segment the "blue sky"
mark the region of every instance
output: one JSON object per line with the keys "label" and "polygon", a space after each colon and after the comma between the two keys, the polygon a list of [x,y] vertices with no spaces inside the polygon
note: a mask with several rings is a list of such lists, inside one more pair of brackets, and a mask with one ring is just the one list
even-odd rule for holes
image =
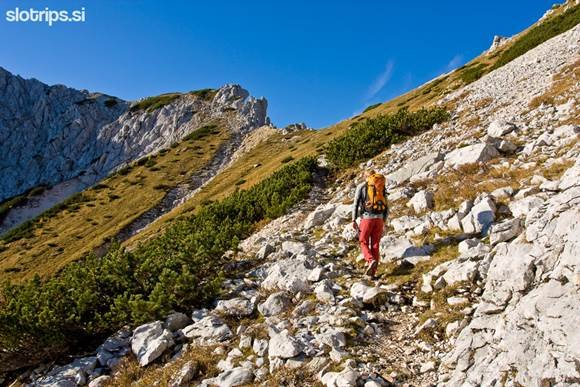
{"label": "blue sky", "polygon": [[[33,77],[50,84],[61,83],[72,87],[104,92],[129,100],[162,93],[221,86],[226,83],[239,83],[256,96],[265,96],[269,102],[269,114],[275,124],[281,126],[294,122],[304,122],[316,128],[325,127],[361,111],[365,106],[392,98],[466,62],[488,48],[495,34],[512,35],[534,23],[555,0],[419,1],[268,1],[242,1],[74,0],[0,0],[0,66],[27,78]],[[17,6],[21,8],[72,10],[85,7],[86,23],[58,23],[50,27],[43,23],[8,23],[5,14]]]}

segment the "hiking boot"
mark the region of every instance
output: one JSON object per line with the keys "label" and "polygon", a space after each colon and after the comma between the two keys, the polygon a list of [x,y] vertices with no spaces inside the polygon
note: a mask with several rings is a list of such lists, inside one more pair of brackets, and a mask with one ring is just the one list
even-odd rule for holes
{"label": "hiking boot", "polygon": [[365,272],[365,275],[372,277],[374,277],[377,269],[378,263],[376,260],[373,260],[373,261],[367,264],[367,268]]}

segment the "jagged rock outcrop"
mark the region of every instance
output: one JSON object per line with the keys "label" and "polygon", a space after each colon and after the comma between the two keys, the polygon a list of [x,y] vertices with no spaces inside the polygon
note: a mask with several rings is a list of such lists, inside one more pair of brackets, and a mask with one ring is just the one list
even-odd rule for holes
{"label": "jagged rock outcrop", "polygon": [[193,93],[179,94],[169,103],[156,109],[137,109],[138,105],[105,95],[72,89],[61,85],[48,86],[34,79],[26,80],[0,68],[0,151],[7,156],[0,161],[0,201],[22,193],[31,188],[40,185],[52,186],[77,177],[82,181],[75,189],[80,190],[105,176],[118,166],[169,146],[201,126],[218,122],[240,136],[269,122],[266,111],[268,102],[262,98],[256,99],[238,85],[227,85],[206,96],[200,96]]}
{"label": "jagged rock outcrop", "polygon": [[26,80],[0,68],[0,151],[4,155],[0,162],[0,201],[19,194],[35,186],[42,185],[52,185],[74,177],[91,165],[99,155],[91,150],[96,148],[98,135],[104,126],[116,120],[128,110],[129,104],[117,98],[84,90],[80,91],[60,85],[48,86],[35,79]]}
{"label": "jagged rock outcrop", "polygon": [[510,38],[502,36],[496,35],[495,35],[493,39],[492,43],[488,51],[490,53],[494,51],[508,42]]}

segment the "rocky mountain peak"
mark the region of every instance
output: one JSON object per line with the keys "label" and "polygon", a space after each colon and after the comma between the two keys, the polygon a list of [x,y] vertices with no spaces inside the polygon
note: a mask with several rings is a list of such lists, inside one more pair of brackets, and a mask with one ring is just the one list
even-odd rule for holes
{"label": "rocky mountain peak", "polygon": [[[44,195],[45,205],[38,207],[38,211],[45,209],[63,199],[62,191],[69,195],[79,191],[101,179],[115,169],[127,163],[170,146],[204,125],[219,124],[235,134],[231,139],[230,147],[236,148],[247,133],[268,123],[266,99],[253,97],[239,85],[225,85],[216,91],[206,90],[198,92],[165,94],[157,97],[150,97],[131,103],[105,94],[73,89],[62,85],[49,86],[34,79],[27,80],[0,68],[0,153],[10,156],[0,159],[0,202],[39,186],[56,187],[53,198],[49,189]],[[18,221],[6,223],[0,227],[3,231],[26,219],[18,217]],[[58,187],[63,183],[68,188],[63,191]]]}

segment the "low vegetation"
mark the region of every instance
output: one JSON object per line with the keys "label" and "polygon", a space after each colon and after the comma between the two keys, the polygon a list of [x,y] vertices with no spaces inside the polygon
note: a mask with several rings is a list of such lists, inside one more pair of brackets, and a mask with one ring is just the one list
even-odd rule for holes
{"label": "low vegetation", "polygon": [[46,186],[38,186],[31,189],[27,192],[21,195],[16,196],[6,200],[0,203],[0,220],[1,222],[4,218],[12,208],[25,204],[28,200],[36,196],[40,195],[46,190]]}
{"label": "low vegetation", "polygon": [[203,138],[211,135],[215,135],[219,134],[219,128],[214,124],[209,124],[211,125],[207,125],[203,126],[192,132],[186,137],[185,138],[186,141],[192,141],[199,140]]}
{"label": "low vegetation", "polygon": [[366,119],[357,123],[342,136],[331,141],[326,148],[326,152],[329,162],[337,168],[345,168],[375,156],[392,144],[397,142],[406,137],[417,134],[432,127],[434,124],[442,122],[449,118],[449,113],[441,108],[436,107],[428,109],[424,109],[414,112],[410,112],[406,109],[399,109],[396,113],[383,115]]}
{"label": "low vegetation", "polygon": [[364,109],[363,113],[366,112],[367,112],[381,105],[381,103],[375,103],[377,104],[373,104]]}
{"label": "low vegetation", "polygon": [[206,378],[216,376],[219,372],[216,365],[221,358],[213,352],[215,346],[207,346],[205,347],[199,347],[184,352],[184,354],[174,361],[165,365],[153,364],[147,367],[141,367],[138,363],[137,359],[132,355],[125,357],[115,368],[113,379],[109,385],[118,386],[124,386],[147,387],[155,385],[163,386],[167,386],[171,385],[171,381],[184,365],[188,363],[192,365],[194,380],[198,375],[202,375]]}
{"label": "low vegetation", "polygon": [[43,280],[38,276],[22,284],[4,286],[1,297],[0,320],[0,347],[14,356],[31,352],[31,346],[44,348],[49,352],[58,353],[95,335],[104,335],[128,323],[136,324],[160,318],[172,310],[188,310],[193,306],[201,306],[213,299],[219,290],[224,262],[220,259],[227,250],[235,249],[240,240],[250,235],[259,223],[282,215],[292,206],[307,196],[310,191],[316,166],[315,158],[305,158],[284,167],[248,190],[237,190],[226,198],[204,205],[196,214],[172,223],[163,234],[140,245],[130,252],[115,243],[102,258],[91,254],[79,261],[69,264],[56,276]]}
{"label": "low vegetation", "polygon": [[483,63],[472,63],[472,64],[464,66],[459,70],[459,75],[464,83],[467,84],[471,83],[477,80],[487,73],[488,66]]}
{"label": "low vegetation", "polygon": [[194,95],[204,100],[208,101],[212,99],[216,95],[217,91],[216,89],[204,88],[206,89],[203,89],[192,91],[188,94]]}
{"label": "low vegetation", "polygon": [[144,111],[150,113],[171,103],[182,95],[178,93],[169,93],[167,94],[163,94],[158,96],[154,96],[146,98],[134,104],[130,109],[131,112],[135,112]]}

